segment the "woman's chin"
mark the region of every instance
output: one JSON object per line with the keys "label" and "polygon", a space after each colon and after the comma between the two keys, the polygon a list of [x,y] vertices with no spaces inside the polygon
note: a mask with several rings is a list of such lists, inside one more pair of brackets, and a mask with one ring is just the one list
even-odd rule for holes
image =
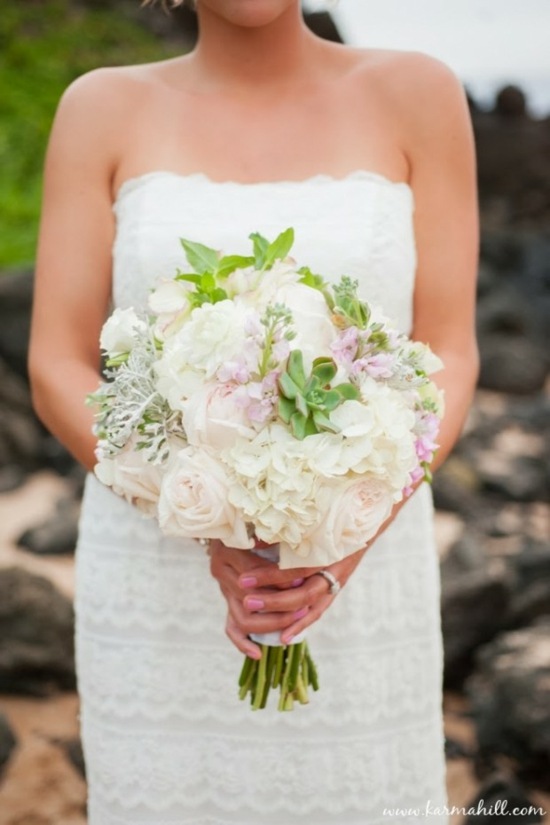
{"label": "woman's chin", "polygon": [[299,5],[296,0],[198,0],[201,4],[215,14],[233,24],[247,28],[254,28],[269,25],[292,7]]}

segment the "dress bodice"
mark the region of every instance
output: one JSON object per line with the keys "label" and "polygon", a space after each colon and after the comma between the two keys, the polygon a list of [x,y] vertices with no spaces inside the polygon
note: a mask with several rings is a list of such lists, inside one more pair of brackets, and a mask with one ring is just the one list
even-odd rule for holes
{"label": "dress bodice", "polygon": [[295,243],[291,254],[298,262],[334,281],[344,274],[359,280],[361,297],[380,307],[405,333],[411,330],[416,251],[413,223],[414,199],[410,186],[404,182],[394,182],[376,172],[358,171],[340,179],[319,175],[305,180],[255,183],[216,182],[201,174],[182,175],[171,172],[157,171],[127,180],[119,190],[114,206],[117,224],[113,255],[113,303],[121,307],[144,305],[149,290],[159,278],[172,276],[187,265],[179,238],[197,241],[230,254],[250,254],[250,232],[258,231],[270,240],[291,225],[295,231]]}

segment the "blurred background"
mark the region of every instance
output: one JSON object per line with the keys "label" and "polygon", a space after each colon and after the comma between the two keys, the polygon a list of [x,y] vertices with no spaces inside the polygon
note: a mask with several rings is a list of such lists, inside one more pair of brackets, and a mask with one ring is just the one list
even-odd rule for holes
{"label": "blurred background", "polygon": [[[478,329],[482,363],[478,392],[463,437],[434,481],[437,535],[442,575],[442,608],[445,651],[445,709],[450,802],[458,807],[507,801],[508,807],[550,806],[550,428],[548,371],[550,346],[550,4],[545,0],[473,0],[383,0],[341,0],[340,4],[306,3],[306,21],[319,35],[357,45],[428,51],[448,63],[466,85],[476,138],[482,234],[478,292]],[[144,62],[173,56],[192,47],[197,31],[193,13],[184,8],[168,16],[158,9],[142,10],[136,0],[0,0],[0,825],[85,825],[85,782],[79,741],[73,643],[73,558],[83,474],[64,450],[45,432],[32,413],[25,367],[43,155],[56,104],[64,88],[77,76],[97,66]],[[455,815],[452,823],[497,822],[497,817]],[[550,822],[550,816],[534,813],[512,818],[517,822]]]}

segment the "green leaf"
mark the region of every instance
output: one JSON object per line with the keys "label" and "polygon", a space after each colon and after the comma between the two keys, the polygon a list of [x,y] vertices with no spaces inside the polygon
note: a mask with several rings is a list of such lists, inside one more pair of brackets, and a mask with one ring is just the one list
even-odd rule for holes
{"label": "green leaf", "polygon": [[290,227],[279,235],[268,247],[265,254],[264,268],[270,268],[276,260],[286,258],[294,242],[294,230]]}
{"label": "green leaf", "polygon": [[303,415],[307,418],[309,414],[309,411],[307,401],[301,393],[297,393],[295,400],[295,405],[297,410]]}
{"label": "green leaf", "polygon": [[319,380],[316,376],[312,374],[308,380],[307,380],[303,390],[303,395],[308,396],[317,392],[323,388]]}
{"label": "green leaf", "polygon": [[237,269],[243,269],[248,267],[254,265],[255,261],[254,257],[250,256],[248,257],[236,255],[229,256],[225,256],[218,261],[217,268],[215,273],[218,278],[226,278]]}
{"label": "green leaf", "polygon": [[314,411],[313,416],[313,420],[316,426],[319,431],[327,431],[331,432],[336,433],[340,432],[340,428],[337,425],[330,421],[330,419],[320,411]]}
{"label": "green leaf", "polygon": [[292,350],[289,356],[288,361],[287,372],[298,387],[304,387],[306,379],[303,363],[303,356],[301,350]]}
{"label": "green leaf", "polygon": [[331,390],[326,392],[324,398],[324,409],[328,411],[332,411],[341,404],[343,400],[341,395],[335,390]]}
{"label": "green leaf", "polygon": [[217,287],[210,293],[212,303],[216,303],[227,299],[228,297],[227,292],[221,288]]}
{"label": "green leaf", "polygon": [[201,277],[200,287],[202,291],[209,294],[216,288],[216,282],[215,278],[213,274],[209,272],[204,272]]}
{"label": "green leaf", "polygon": [[278,381],[280,389],[284,395],[287,399],[294,400],[299,393],[300,389],[294,382],[287,371],[280,376]]}
{"label": "green leaf", "polygon": [[307,418],[299,412],[295,411],[293,414],[290,421],[291,430],[294,436],[299,440],[303,440],[306,435],[306,430]]}
{"label": "green leaf", "polygon": [[177,281],[183,281],[198,284],[201,282],[201,275],[194,273],[183,273],[179,271],[175,279]]}
{"label": "green leaf", "polygon": [[198,273],[202,274],[208,272],[213,273],[216,269],[218,265],[218,253],[214,250],[200,243],[188,241],[184,239],[180,239],[182,245],[185,251],[188,262]]}
{"label": "green leaf", "polygon": [[348,400],[358,400],[360,397],[359,389],[350,383],[344,383],[336,386],[332,389],[339,394],[343,399]]}
{"label": "green leaf", "polygon": [[126,352],[118,355],[112,358],[106,360],[105,366],[109,368],[118,367],[122,365],[128,361],[129,353],[130,352]]}
{"label": "green leaf", "polygon": [[312,418],[307,418],[298,412],[295,412],[292,417],[290,423],[292,434],[299,440],[303,440],[306,436],[316,434],[317,430]]}
{"label": "green leaf", "polygon": [[337,373],[337,367],[334,361],[328,358],[324,359],[318,358],[313,363],[312,375],[318,378],[322,386],[326,386],[333,380]]}
{"label": "green leaf", "polygon": [[278,404],[278,410],[280,418],[287,424],[289,424],[292,416],[295,411],[295,405],[292,400],[289,399],[284,396],[280,396]]}
{"label": "green leaf", "polygon": [[312,288],[316,288],[320,291],[324,291],[327,286],[326,282],[321,275],[313,273],[309,267],[304,266],[297,270],[301,277],[299,282],[304,284]]}
{"label": "green leaf", "polygon": [[253,249],[256,269],[263,269],[265,264],[266,257],[269,246],[268,240],[258,233],[251,233],[248,238],[253,241]]}

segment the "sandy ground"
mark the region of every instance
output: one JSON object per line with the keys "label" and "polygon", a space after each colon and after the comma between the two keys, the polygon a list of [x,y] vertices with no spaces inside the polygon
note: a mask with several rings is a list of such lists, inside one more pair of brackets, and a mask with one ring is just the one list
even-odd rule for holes
{"label": "sandy ground", "polygon": [[[85,825],[85,783],[64,752],[63,741],[76,737],[78,732],[78,697],[69,693],[46,699],[36,699],[0,696],[0,710],[6,713],[18,738],[18,745],[0,782],[0,825]],[[33,477],[24,487],[0,497],[0,566],[17,564],[31,571],[51,578],[62,591],[71,596],[74,583],[73,562],[70,557],[39,558],[15,547],[15,538],[27,527],[40,522],[51,512],[56,501],[65,491],[64,482],[52,474],[42,473]],[[478,784],[472,772],[470,760],[461,758],[448,761],[448,788],[450,805],[460,808],[472,802],[478,791]],[[463,697],[448,693],[445,697],[445,725],[447,735],[470,749],[475,748],[475,734],[467,716],[468,709]],[[436,533],[439,548],[442,556],[460,533],[461,523],[459,518],[449,514],[437,514]],[[535,801],[550,811],[550,798],[539,798]],[[455,814],[451,819],[451,825],[458,825],[463,817]],[[544,821],[550,825],[550,815]]]}

